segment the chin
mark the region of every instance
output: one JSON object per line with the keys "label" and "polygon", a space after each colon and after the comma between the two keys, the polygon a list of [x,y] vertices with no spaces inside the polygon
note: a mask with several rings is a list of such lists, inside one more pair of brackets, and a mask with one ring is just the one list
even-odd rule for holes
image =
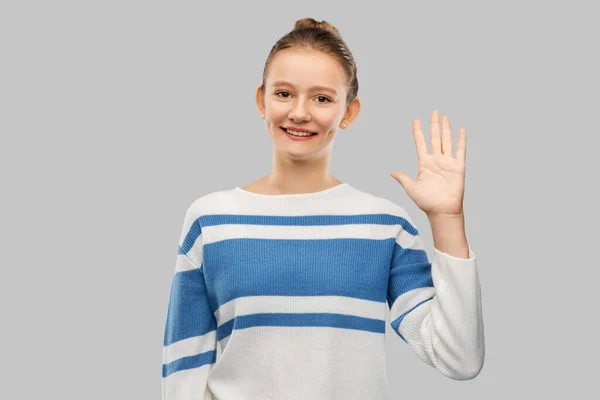
{"label": "chin", "polygon": [[279,155],[292,160],[307,160],[313,158],[314,152],[311,151],[290,149],[289,147],[285,146],[278,146],[276,151]]}

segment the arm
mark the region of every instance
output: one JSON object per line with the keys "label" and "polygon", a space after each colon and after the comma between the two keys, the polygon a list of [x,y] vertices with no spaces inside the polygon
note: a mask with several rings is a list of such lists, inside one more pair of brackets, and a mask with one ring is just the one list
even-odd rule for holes
{"label": "arm", "polygon": [[188,208],[181,235],[170,294],[164,334],[162,370],[162,400],[193,400],[214,399],[207,386],[207,375],[216,360],[217,337],[216,332],[217,324],[207,298],[202,261],[202,234],[199,226]]}
{"label": "arm", "polygon": [[[390,281],[388,287],[388,303],[390,307],[390,322],[394,330],[411,348],[419,358],[449,378],[457,380],[474,379],[483,367],[485,349],[480,287],[475,255],[467,244],[468,258],[462,258],[448,253],[462,255],[461,250],[466,242],[461,244],[460,235],[454,236],[448,231],[439,231],[440,225],[433,225],[435,246],[432,263],[429,261],[417,229],[409,224],[399,234],[396,240],[390,268]],[[439,251],[438,245],[447,252]]]}

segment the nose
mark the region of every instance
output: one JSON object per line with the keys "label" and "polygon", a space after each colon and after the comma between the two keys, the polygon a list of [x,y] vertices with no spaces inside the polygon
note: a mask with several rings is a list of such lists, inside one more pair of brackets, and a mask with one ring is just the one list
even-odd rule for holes
{"label": "nose", "polygon": [[289,119],[295,121],[309,121],[311,117],[309,112],[308,112],[307,108],[302,100],[297,101],[293,102],[290,110],[288,116]]}

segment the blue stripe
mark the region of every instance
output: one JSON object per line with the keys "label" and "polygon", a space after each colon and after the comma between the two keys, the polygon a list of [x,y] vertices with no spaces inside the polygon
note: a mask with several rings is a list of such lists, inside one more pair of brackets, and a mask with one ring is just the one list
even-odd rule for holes
{"label": "blue stripe", "polygon": [[399,327],[402,321],[406,315],[407,315],[416,308],[422,304],[433,299],[434,296],[431,297],[422,301],[418,303],[407,311],[391,322],[391,325],[394,329],[397,334],[406,342],[406,340],[403,336],[399,331]]}
{"label": "blue stripe", "polygon": [[391,257],[395,238],[381,240],[365,239],[325,239],[321,240],[251,239],[230,239],[204,244],[203,261],[211,306],[215,310],[224,304],[236,298],[247,296],[343,296],[385,303]]}
{"label": "blue stripe", "polygon": [[418,249],[403,248],[395,242],[389,277],[389,283],[387,299],[390,308],[399,296],[414,289],[426,287],[433,287],[433,282],[431,272],[431,264],[425,251],[426,250]]}
{"label": "blue stripe", "polygon": [[163,345],[169,345],[180,340],[205,334],[216,329],[216,321],[209,305],[204,280],[203,268],[199,268],[191,270],[176,272],[173,277],[166,321]]}
{"label": "blue stripe", "polygon": [[385,333],[385,321],[382,320],[343,314],[327,313],[257,313],[248,315],[238,316],[219,327],[217,337],[219,341],[231,334],[232,330],[242,329],[259,326],[296,327],[331,327],[345,329],[360,330],[383,334]]}
{"label": "blue stripe", "polygon": [[194,244],[196,240],[201,234],[201,227],[199,219],[196,219],[192,224],[182,243],[179,248],[179,254],[187,254]]}
{"label": "blue stripe", "polygon": [[217,340],[219,341],[226,337],[230,335],[233,329],[235,318],[233,318],[227,322],[220,325],[217,330]]}
{"label": "blue stripe", "polygon": [[270,225],[289,226],[314,226],[335,225],[358,224],[400,225],[408,231],[416,233],[416,229],[405,219],[401,217],[388,214],[363,214],[341,215],[315,215],[293,216],[249,215],[212,214],[201,216],[198,219],[202,227],[226,224]]}
{"label": "blue stripe", "polygon": [[215,363],[216,359],[216,351],[210,351],[193,356],[184,357],[167,364],[162,364],[162,374],[163,378],[168,376],[173,373],[178,371],[200,367],[204,365],[209,364]]}
{"label": "blue stripe", "polygon": [[[218,341],[226,337],[234,330],[255,326],[326,326],[385,333],[385,321],[347,315],[323,313],[270,313],[239,316],[217,328],[212,311],[235,298],[250,296],[343,296],[393,304],[397,297],[416,288],[432,286],[431,265],[424,250],[404,249],[395,242],[396,237],[380,240],[356,238],[310,239],[274,239],[236,238],[205,244],[203,248],[203,268],[191,271],[180,272],[184,283],[180,285],[174,282],[165,338],[165,344],[211,331],[216,329]],[[245,215],[202,215],[191,226],[178,251],[186,255],[201,234],[202,227],[229,224],[293,226],[325,226],[355,224],[399,225],[411,235],[418,235],[418,230],[403,218],[387,214],[283,216]],[[192,296],[181,291],[193,288],[197,289]],[[211,289],[207,294],[204,280]],[[194,271],[203,276],[193,276]],[[396,322],[398,327],[401,321],[400,317]],[[187,273],[193,274],[183,280]]]}
{"label": "blue stripe", "polygon": [[418,230],[404,218],[398,216],[386,214],[331,215],[286,216],[243,215],[215,214],[201,216],[193,222],[180,247],[179,252],[185,254],[190,250],[198,237],[201,233],[202,227],[229,224],[260,225],[293,226],[327,226],[357,224],[400,225],[406,231],[414,235],[418,234]]}

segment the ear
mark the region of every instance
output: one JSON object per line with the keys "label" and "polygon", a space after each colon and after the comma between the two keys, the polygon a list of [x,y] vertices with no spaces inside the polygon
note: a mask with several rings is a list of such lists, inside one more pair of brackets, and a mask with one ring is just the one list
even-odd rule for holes
{"label": "ear", "polygon": [[260,115],[264,120],[265,109],[264,98],[264,94],[260,85],[256,90],[255,97],[256,105]]}
{"label": "ear", "polygon": [[347,127],[352,124],[357,117],[360,111],[361,105],[360,106],[360,101],[358,98],[354,98],[347,107],[346,111],[343,118],[341,122],[345,124],[346,128]]}

